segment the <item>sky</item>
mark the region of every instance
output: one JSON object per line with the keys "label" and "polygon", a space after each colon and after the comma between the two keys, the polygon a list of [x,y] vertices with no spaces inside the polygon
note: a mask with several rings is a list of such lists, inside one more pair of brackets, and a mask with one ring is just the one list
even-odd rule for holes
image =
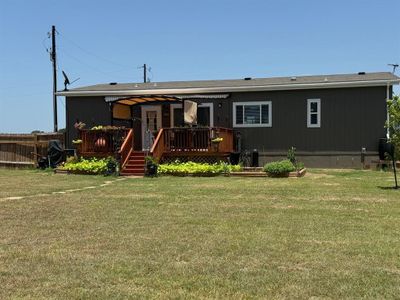
{"label": "sky", "polygon": [[[71,87],[113,82],[141,82],[143,78],[141,66],[144,62],[152,68],[149,77],[153,82],[182,80],[223,79],[310,75],[383,71],[391,71],[388,63],[400,63],[400,0],[338,0],[332,1],[310,0],[297,1],[281,0],[255,0],[237,1],[231,0],[131,1],[115,0],[111,1],[71,0],[66,1],[50,0],[0,0],[0,132],[30,132],[34,130],[53,131],[52,98],[52,68],[47,49],[51,48],[48,36],[52,24],[57,28],[58,90],[63,89],[62,69],[66,72],[71,81],[79,78]],[[59,128],[65,127],[65,97],[58,97]]]}

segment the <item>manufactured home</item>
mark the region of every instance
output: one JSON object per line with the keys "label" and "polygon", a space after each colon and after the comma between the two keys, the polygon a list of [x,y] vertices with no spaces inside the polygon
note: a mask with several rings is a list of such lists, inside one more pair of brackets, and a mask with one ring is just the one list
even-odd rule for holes
{"label": "manufactured home", "polygon": [[[356,168],[377,158],[379,139],[386,137],[385,122],[387,118],[386,100],[392,97],[393,85],[399,84],[400,78],[388,72],[367,73],[362,72],[355,74],[348,74],[262,78],[247,78],[235,80],[218,80],[101,84],[60,91],[57,95],[66,97],[66,143],[70,147],[72,140],[79,138],[79,133],[74,126],[77,122],[84,122],[88,128],[100,125],[124,126],[130,133],[130,143],[128,151],[133,153],[154,152],[158,159],[180,156],[212,157],[227,157],[230,153],[256,150],[259,154],[260,165],[286,155],[287,150],[292,146],[296,148],[298,157],[309,167],[347,167]],[[185,100],[197,103],[197,125],[186,126],[183,120]],[[212,141],[218,136],[222,140],[216,148]]]}

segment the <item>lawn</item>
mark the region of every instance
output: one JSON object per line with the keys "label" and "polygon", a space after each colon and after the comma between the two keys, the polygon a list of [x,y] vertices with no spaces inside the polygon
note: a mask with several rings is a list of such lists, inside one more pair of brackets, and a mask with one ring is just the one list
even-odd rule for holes
{"label": "lawn", "polygon": [[393,185],[392,174],[374,171],[312,170],[303,178],[274,179],[264,178],[176,178],[172,177],[124,179],[97,176],[57,175],[48,172],[0,170],[0,298],[46,298],[63,299],[86,298],[106,299],[115,298],[309,298],[398,298],[400,294],[400,191],[386,188]]}

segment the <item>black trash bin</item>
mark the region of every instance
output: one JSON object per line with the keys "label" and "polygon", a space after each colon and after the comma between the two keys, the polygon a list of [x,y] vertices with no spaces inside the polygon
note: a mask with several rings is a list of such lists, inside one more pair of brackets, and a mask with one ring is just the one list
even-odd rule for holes
{"label": "black trash bin", "polygon": [[391,159],[392,158],[393,158],[395,150],[395,148],[393,144],[389,142],[388,141],[386,138],[382,138],[380,139],[379,140],[379,158],[380,160],[384,160],[386,159],[386,155],[389,155]]}
{"label": "black trash bin", "polygon": [[379,141],[379,148],[378,146],[379,154],[379,158],[380,160],[384,160],[385,159],[386,147],[387,143],[387,139],[385,138],[380,138]]}
{"label": "black trash bin", "polygon": [[254,149],[251,156],[251,167],[258,167],[259,165],[259,154],[257,149]]}
{"label": "black trash bin", "polygon": [[234,152],[230,154],[229,160],[230,164],[234,165],[238,165],[239,163],[240,156],[240,152]]}

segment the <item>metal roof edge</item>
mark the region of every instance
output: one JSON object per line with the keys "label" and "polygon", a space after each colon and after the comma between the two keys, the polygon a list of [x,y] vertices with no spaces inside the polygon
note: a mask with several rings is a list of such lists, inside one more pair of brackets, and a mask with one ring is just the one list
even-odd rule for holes
{"label": "metal roof edge", "polygon": [[282,90],[316,89],[331,88],[364,87],[393,85],[400,83],[400,79],[386,80],[380,80],[358,81],[338,82],[303,83],[301,84],[282,84],[270,85],[248,86],[226,87],[216,87],[194,88],[151,89],[133,90],[126,90],[92,91],[89,90],[85,91],[80,90],[78,91],[60,91],[55,94],[58,96],[123,96],[146,95],[156,95],[183,94],[206,93],[224,92],[222,93],[233,92],[269,91]]}

